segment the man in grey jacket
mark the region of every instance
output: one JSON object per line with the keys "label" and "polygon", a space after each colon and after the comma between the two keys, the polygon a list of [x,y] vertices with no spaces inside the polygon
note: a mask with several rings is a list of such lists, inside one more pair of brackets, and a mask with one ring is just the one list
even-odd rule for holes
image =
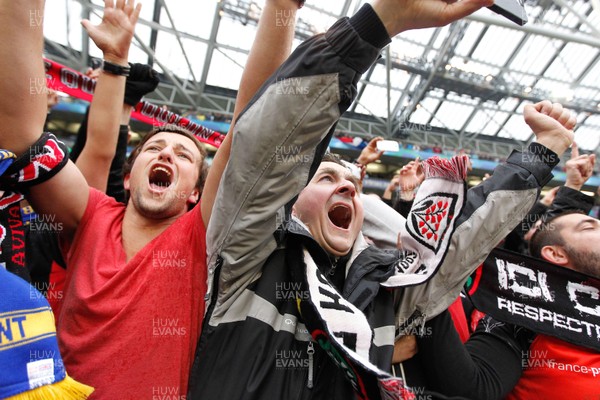
{"label": "man in grey jacket", "polygon": [[386,253],[368,246],[360,233],[363,211],[356,184],[349,170],[332,160],[320,163],[338,118],[352,102],[360,76],[378,58],[379,50],[389,42],[389,37],[407,29],[446,24],[490,2],[466,1],[461,2],[380,0],[360,10],[353,18],[340,20],[327,32],[303,43],[260,90],[237,120],[230,157],[219,187],[207,234],[209,270],[209,305],[190,380],[189,399],[257,399],[264,398],[299,399],[398,398],[409,395],[401,380],[389,375],[396,327],[409,327],[444,310],[459,294],[462,281],[485,257],[490,249],[518,223],[537,198],[539,188],[551,178],[550,171],[572,140],[573,118],[558,105],[545,102],[527,108],[526,119],[539,140],[522,153],[516,152],[495,172],[494,177],[464,197],[465,159],[430,161],[424,165],[428,176],[416,199],[402,239],[405,250]]}

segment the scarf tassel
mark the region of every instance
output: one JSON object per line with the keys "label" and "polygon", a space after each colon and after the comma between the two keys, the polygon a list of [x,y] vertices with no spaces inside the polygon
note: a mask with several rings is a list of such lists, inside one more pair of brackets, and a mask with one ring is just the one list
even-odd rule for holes
{"label": "scarf tassel", "polygon": [[82,400],[87,399],[94,390],[92,387],[83,384],[76,381],[67,375],[64,380],[52,384],[39,387],[7,398],[6,400]]}
{"label": "scarf tassel", "polygon": [[456,182],[461,182],[466,180],[468,169],[469,158],[465,155],[458,156],[454,156],[450,159],[445,159],[435,156],[423,161],[422,165],[426,179],[431,178],[441,178]]}

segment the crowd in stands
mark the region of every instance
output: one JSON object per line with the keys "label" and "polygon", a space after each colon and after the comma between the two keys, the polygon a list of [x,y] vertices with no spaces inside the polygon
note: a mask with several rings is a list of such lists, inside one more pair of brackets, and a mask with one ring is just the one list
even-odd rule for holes
{"label": "crowd in stands", "polygon": [[[89,73],[97,80],[93,98],[72,151],[44,128],[49,105],[56,100],[52,92],[31,89],[31,83],[45,82],[42,25],[31,25],[29,10],[43,16],[44,0],[0,0],[0,68],[11,78],[0,81],[0,398],[13,400],[278,399],[592,399],[600,394],[600,224],[592,197],[580,191],[597,167],[595,155],[580,154],[574,142],[575,116],[560,104],[544,101],[524,107],[524,120],[537,139],[522,150],[513,152],[480,184],[467,190],[466,177],[471,168],[469,152],[408,162],[393,178],[382,197],[361,193],[367,165],[380,160],[379,137],[368,141],[352,164],[326,151],[339,117],[352,105],[358,83],[393,37],[407,30],[446,25],[494,3],[490,0],[374,0],[292,51],[294,24],[281,24],[280,15],[295,19],[305,0],[266,0],[237,96],[232,124],[209,169],[205,150],[196,136],[179,125],[156,125],[127,156],[128,125],[133,107],[159,84],[159,75],[148,65],[128,63],[128,55],[142,6],[134,0],[106,0],[101,23],[81,22],[103,55],[103,67]],[[539,198],[561,157],[565,159],[566,184]],[[426,150],[443,156],[447,150],[437,147]]]}
{"label": "crowd in stands", "polygon": [[222,122],[231,123],[232,121],[231,117],[227,115],[218,113],[212,113],[208,112],[210,113],[206,113],[198,114],[194,115],[196,119],[203,121],[204,120]]}
{"label": "crowd in stands", "polygon": [[[429,152],[442,155],[447,157],[451,157],[455,155],[467,154],[472,159],[477,159],[498,162],[503,162],[506,158],[497,154],[492,154],[484,152],[478,152],[471,149],[460,149],[435,146],[428,146],[399,141],[399,148],[417,151]],[[345,143],[352,144],[358,147],[362,148],[366,143],[364,139],[359,137],[354,137],[348,136],[342,133],[339,133],[335,135],[339,140]],[[594,174],[598,174],[598,172],[594,170]]]}

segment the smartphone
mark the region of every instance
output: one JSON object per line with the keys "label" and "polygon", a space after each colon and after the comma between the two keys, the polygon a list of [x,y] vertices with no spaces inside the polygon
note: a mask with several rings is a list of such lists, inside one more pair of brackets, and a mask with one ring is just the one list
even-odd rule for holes
{"label": "smartphone", "polygon": [[377,148],[379,151],[383,151],[398,152],[399,150],[399,143],[395,141],[391,140],[382,140],[377,142]]}
{"label": "smartphone", "polygon": [[495,0],[493,5],[489,7],[489,9],[522,26],[526,24],[528,20],[524,5],[524,0]]}

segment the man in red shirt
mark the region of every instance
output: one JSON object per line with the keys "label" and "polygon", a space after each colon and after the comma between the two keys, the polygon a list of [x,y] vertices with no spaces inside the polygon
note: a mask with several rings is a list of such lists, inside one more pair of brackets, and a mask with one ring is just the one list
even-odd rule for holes
{"label": "man in red shirt", "polygon": [[[69,373],[81,381],[95,387],[94,399],[122,399],[185,398],[189,372],[202,321],[206,283],[205,230],[222,169],[228,155],[226,151],[215,160],[203,192],[203,201],[195,208],[202,191],[205,153],[196,139],[184,130],[164,126],[149,134],[133,152],[125,168],[124,185],[130,198],[125,206],[89,186],[79,169],[66,158],[66,147],[47,134],[40,137],[46,114],[45,76],[40,56],[43,48],[41,18],[45,2],[41,0],[12,1],[0,0],[0,66],[8,78],[0,81],[0,146],[20,156],[7,171],[2,177],[2,184],[10,177],[9,187],[30,187],[28,197],[35,209],[60,225],[63,251],[68,267],[65,295],[58,330],[61,351]],[[103,52],[105,62],[95,97],[104,96],[105,101],[94,101],[95,106],[103,109],[105,118],[119,120],[127,70],[127,55],[140,9],[132,0],[106,1],[102,24],[95,26],[83,21],[90,36]],[[277,27],[277,34],[261,19],[258,35],[269,36],[254,46],[241,85],[234,116],[241,110],[261,83],[285,58],[293,38],[293,24]],[[290,8],[290,19],[301,4],[295,0],[267,0],[263,15],[276,16],[279,9]],[[106,176],[96,176],[106,182]]]}
{"label": "man in red shirt", "polygon": [[[523,374],[517,385],[509,395],[508,399],[529,399],[534,393],[537,398],[558,398],[587,399],[596,398],[600,392],[600,353],[550,336],[537,334],[528,352],[529,357],[528,364],[533,367],[524,369]],[[575,211],[568,211],[549,219],[540,225],[530,242],[531,255],[545,260],[559,266],[570,269],[596,277],[600,277],[600,220]],[[587,163],[587,168],[593,168],[593,163]]]}
{"label": "man in red shirt", "polygon": [[[17,174],[19,180],[26,180],[50,170],[50,178],[30,188],[29,199],[36,210],[60,225],[63,250],[68,267],[64,304],[58,324],[59,345],[69,373],[96,389],[93,399],[144,399],[167,393],[172,396],[185,395],[189,370],[202,319],[206,287],[205,234],[201,207],[191,208],[199,200],[205,154],[203,148],[192,135],[181,130],[161,128],[147,138],[130,159],[130,168],[124,180],[125,189],[130,192],[130,201],[124,206],[89,186],[79,169],[65,159],[67,150],[52,138],[38,139],[43,128],[46,104],[44,90],[34,90],[37,85],[44,89],[45,81],[42,60],[42,26],[31,23],[30,15],[43,15],[44,1],[29,1],[22,3],[2,1],[2,69],[10,78],[0,83],[2,132],[0,146],[10,150],[26,161],[35,160],[25,173]],[[107,1],[102,23],[96,27],[84,20],[91,37],[104,54],[104,70],[99,78],[102,89],[109,92],[106,103],[94,104],[105,109],[107,119],[114,118],[118,121],[128,67],[128,51],[140,10],[132,0]]]}

